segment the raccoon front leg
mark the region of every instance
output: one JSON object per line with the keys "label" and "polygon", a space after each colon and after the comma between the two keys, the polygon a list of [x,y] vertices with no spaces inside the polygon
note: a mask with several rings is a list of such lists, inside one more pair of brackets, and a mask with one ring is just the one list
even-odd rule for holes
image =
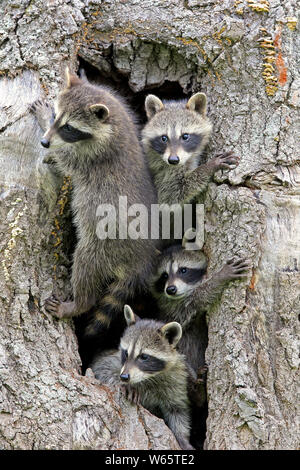
{"label": "raccoon front leg", "polygon": [[45,304],[45,308],[47,312],[60,319],[65,318],[71,318],[79,315],[89,310],[94,306],[94,302],[87,303],[82,305],[78,305],[75,301],[62,301],[58,299],[53,295],[47,299],[46,298]]}
{"label": "raccoon front leg", "polygon": [[58,299],[53,295],[52,296],[45,300],[45,310],[52,315],[58,318],[65,318],[72,317],[76,308],[75,303],[73,302],[63,302]]}
{"label": "raccoon front leg", "polygon": [[239,163],[239,157],[234,155],[233,156],[233,152],[225,152],[227,153],[220,154],[211,159],[206,163],[202,164],[194,170],[186,174],[184,180],[183,192],[182,199],[184,203],[189,201],[198,194],[204,191],[215,172],[221,169],[228,169],[233,170]]}
{"label": "raccoon front leg", "polygon": [[[46,131],[53,123],[55,118],[55,114],[53,109],[49,103],[45,100],[39,99],[32,104],[29,109],[35,116],[43,132],[47,132]],[[52,159],[50,153],[43,158],[43,163],[54,163],[54,160]]]}
{"label": "raccoon front leg", "polygon": [[189,443],[190,433],[190,415],[189,410],[176,410],[176,407],[172,407],[172,408],[164,410],[164,420],[175,436],[178,443],[182,450],[194,450],[194,447]]}
{"label": "raccoon front leg", "polygon": [[[192,294],[191,302],[194,308],[194,312],[199,311],[199,306],[202,310],[206,310],[217,298],[222,292],[225,287],[230,281],[240,279],[246,279],[252,266],[251,260],[237,258],[233,258],[228,260],[221,270],[214,274],[200,285]],[[182,324],[183,329],[194,320],[196,313],[195,313],[186,318],[186,319]]]}
{"label": "raccoon front leg", "polygon": [[87,252],[79,245],[77,245],[74,255],[74,261],[72,269],[72,277],[71,279],[74,301],[62,302],[53,295],[45,301],[45,308],[47,312],[58,318],[68,318],[79,315],[91,309],[96,303],[97,293],[100,297],[100,288],[97,283],[98,273],[93,271],[93,266],[95,269],[95,263],[89,261],[89,259],[93,258],[92,254]]}
{"label": "raccoon front leg", "polygon": [[190,366],[190,369],[192,369],[192,373],[189,374],[188,385],[189,397],[192,403],[196,404],[200,409],[205,404],[207,399],[206,386],[206,379],[208,367],[205,363],[205,365],[199,368],[196,375],[194,371]]}

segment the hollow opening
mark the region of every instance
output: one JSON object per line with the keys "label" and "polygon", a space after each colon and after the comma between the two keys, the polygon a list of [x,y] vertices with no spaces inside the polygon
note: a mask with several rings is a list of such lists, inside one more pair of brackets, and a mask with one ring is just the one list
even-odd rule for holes
{"label": "hollow opening", "polygon": [[[138,121],[141,126],[146,122],[146,116],[144,108],[145,97],[150,93],[156,94],[162,99],[178,99],[187,98],[178,82],[165,81],[163,85],[159,87],[155,87],[135,93],[129,87],[127,78],[116,70],[114,70],[112,76],[108,77],[100,73],[98,69],[94,67],[82,58],[79,58],[79,64],[78,75],[82,68],[86,75],[87,79],[93,83],[101,85],[107,85],[113,88],[126,99],[129,105],[137,115]],[[84,375],[96,351],[118,348],[120,337],[125,326],[125,322],[120,324],[120,318],[110,329],[110,333],[96,339],[85,340],[84,331],[89,319],[90,314],[85,314],[74,318],[75,330],[78,340],[79,348],[79,352],[82,362],[82,372]],[[202,449],[206,433],[206,421],[208,414],[207,401],[201,409],[193,406],[192,415],[192,420],[191,443],[197,449]],[[155,301],[150,297],[136,298],[131,304],[136,313],[144,318],[153,318],[156,306]],[[76,243],[76,239],[75,230],[69,217],[67,230],[72,241],[72,246],[68,246],[68,252],[71,260],[71,252],[75,249]],[[207,328],[203,335],[207,338]]]}
{"label": "hollow opening", "polygon": [[162,99],[181,99],[186,98],[186,95],[178,82],[172,82],[167,80],[159,87],[154,87],[134,93],[129,85],[126,77],[114,68],[112,73],[108,77],[103,74],[96,68],[83,59],[79,57],[79,74],[81,69],[83,69],[89,81],[101,85],[107,85],[115,89],[120,95],[124,97],[138,118],[138,122],[142,125],[146,123],[146,116],[144,108],[145,97],[150,93],[153,94],[157,94]]}

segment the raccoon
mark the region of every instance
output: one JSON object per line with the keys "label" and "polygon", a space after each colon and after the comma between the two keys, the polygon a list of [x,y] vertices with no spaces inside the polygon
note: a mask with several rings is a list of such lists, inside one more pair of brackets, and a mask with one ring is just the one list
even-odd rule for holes
{"label": "raccoon", "polygon": [[193,371],[195,380],[201,379],[205,365],[205,351],[207,344],[207,330],[205,312],[220,295],[225,287],[231,280],[244,279],[248,277],[251,264],[249,260],[238,258],[229,259],[221,269],[209,277],[206,276],[207,266],[207,259],[203,251],[197,250],[193,251],[186,249],[187,239],[184,237],[181,245],[174,245],[163,251],[159,258],[159,266],[156,273],[151,279],[150,288],[157,301],[158,309],[158,319],[162,321],[176,321],[180,323],[184,332],[183,337],[178,347],[179,351],[185,355],[189,364]]}
{"label": "raccoon", "polygon": [[[71,280],[73,291],[73,301],[61,302],[53,296],[46,301],[45,307],[47,311],[58,318],[75,316],[94,308],[94,319],[87,330],[87,334],[96,333],[98,329],[109,326],[111,322],[122,310],[124,303],[138,292],[143,292],[147,285],[146,281],[153,267],[156,258],[155,251],[158,241],[140,238],[136,240],[126,236],[128,227],[127,220],[123,218],[119,206],[120,196],[126,196],[128,207],[134,204],[142,204],[150,211],[150,205],[157,203],[157,194],[137,136],[137,132],[133,117],[121,97],[107,87],[91,85],[86,78],[82,80],[67,69],[66,74],[67,86],[59,95],[55,107],[55,120],[42,138],[41,144],[49,149],[56,165],[63,174],[71,176],[73,189],[71,204],[78,241],[74,255]],[[101,238],[97,237],[97,209],[101,204],[110,205],[114,212],[108,212],[107,223],[118,221],[114,237]],[[49,108],[40,101],[33,105],[31,109],[39,118],[44,113],[50,116]],[[120,241],[121,233],[125,234],[125,238]]]}
{"label": "raccoon", "polygon": [[201,163],[202,155],[212,133],[212,125],[207,115],[207,101],[205,93],[196,93],[187,101],[162,101],[154,95],[148,95],[145,102],[146,114],[149,120],[142,131],[142,141],[158,193],[158,200],[160,204],[183,204],[191,201],[206,189],[207,185],[215,172],[221,169],[234,169],[238,164],[240,159],[231,152],[220,154],[211,159],[206,163]]}
{"label": "raccoon", "polygon": [[191,417],[190,412],[190,404],[188,396],[188,372],[184,356],[177,351],[176,347],[182,335],[182,329],[178,322],[164,323],[146,319],[140,320],[126,304],[124,310],[125,319],[128,326],[121,339],[119,351],[110,351],[101,353],[94,358],[91,367],[96,377],[100,382],[113,385],[123,384],[126,397],[140,404],[157,416],[163,419],[174,434],[179,444],[182,449],[193,449],[189,441]]}

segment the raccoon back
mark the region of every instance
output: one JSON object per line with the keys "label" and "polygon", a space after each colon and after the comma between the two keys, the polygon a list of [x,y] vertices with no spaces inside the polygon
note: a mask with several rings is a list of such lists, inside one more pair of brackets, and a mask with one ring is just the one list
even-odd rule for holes
{"label": "raccoon back", "polygon": [[110,350],[96,354],[90,366],[93,371],[96,378],[98,380],[102,383],[110,385],[118,385],[120,382],[120,371],[121,367],[120,354],[118,350]]}

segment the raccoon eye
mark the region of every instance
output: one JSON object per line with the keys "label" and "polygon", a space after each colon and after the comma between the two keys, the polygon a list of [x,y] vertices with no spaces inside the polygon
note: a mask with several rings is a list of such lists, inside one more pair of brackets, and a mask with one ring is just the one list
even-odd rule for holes
{"label": "raccoon eye", "polygon": [[182,140],[186,141],[189,140],[190,136],[188,133],[184,133],[182,136]]}
{"label": "raccoon eye", "polygon": [[168,277],[168,275],[165,271],[161,276],[162,279],[167,279]]}
{"label": "raccoon eye", "polygon": [[161,139],[165,144],[168,140],[168,137],[165,135],[164,134],[161,138]]}
{"label": "raccoon eye", "polygon": [[73,129],[73,127],[68,124],[64,124],[66,125],[62,126],[62,129],[68,132],[71,132]]}
{"label": "raccoon eye", "polygon": [[187,272],[187,268],[185,267],[183,267],[179,269],[179,271],[181,274],[185,274]]}
{"label": "raccoon eye", "polygon": [[148,360],[149,359],[149,355],[143,353],[141,354],[140,354],[139,358],[144,361]]}

